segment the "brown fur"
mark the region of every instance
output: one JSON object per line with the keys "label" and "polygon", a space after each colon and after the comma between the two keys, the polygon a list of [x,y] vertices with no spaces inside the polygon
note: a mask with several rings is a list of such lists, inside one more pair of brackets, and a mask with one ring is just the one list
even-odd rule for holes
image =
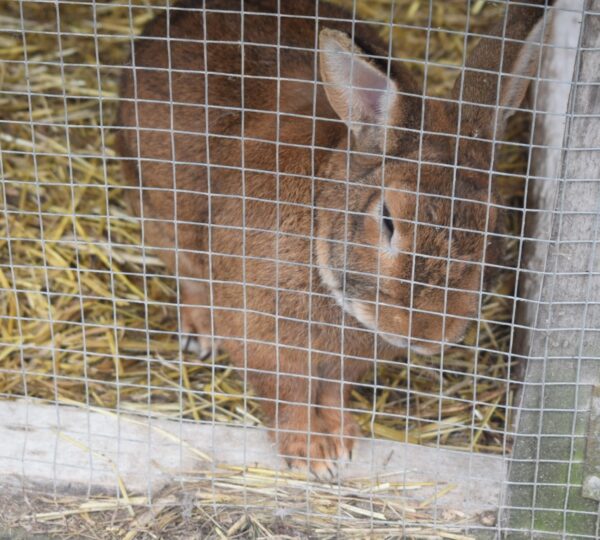
{"label": "brown fur", "polygon": [[[280,17],[280,44],[306,50],[279,49],[261,46],[277,44],[277,17],[245,14],[242,37],[239,1],[207,0],[207,7],[228,13],[206,12],[206,39],[228,43],[209,43],[205,52],[202,3],[188,0],[172,10],[168,30],[171,44],[154,38],[167,36],[166,15],[161,15],[148,24],[132,55],[135,71],[126,68],[122,80],[119,143],[126,179],[133,187],[129,196],[136,215],[143,216],[146,244],[156,248],[171,273],[180,276],[183,332],[209,337],[214,331],[236,366],[243,368],[278,434],[280,451],[297,464],[310,455],[312,471],[325,471],[329,462],[351,451],[357,423],[342,409],[353,383],[373,366],[373,357],[394,355],[394,348],[365,327],[370,320],[383,337],[404,336],[420,352],[435,353],[443,343],[460,341],[470,320],[477,316],[486,227],[493,233],[498,225],[497,209],[488,205],[488,173],[458,170],[453,192],[453,168],[456,137],[438,134],[456,134],[458,108],[443,102],[421,100],[419,87],[398,60],[389,67],[392,82],[404,95],[394,99],[387,135],[378,125],[353,127],[352,152],[348,160],[348,128],[336,114],[346,105],[334,85],[316,87],[315,30],[334,29],[321,34],[321,42],[349,48],[350,23],[315,20],[315,3],[305,0],[281,3],[283,12],[299,18]],[[482,104],[496,103],[495,76],[466,75],[463,98]],[[538,7],[511,7],[509,15],[510,36],[524,40],[542,12]],[[387,56],[387,48],[370,25],[356,22],[354,53]],[[490,111],[466,107],[462,116],[462,134],[492,137]],[[457,164],[490,170],[489,144],[462,141]],[[499,41],[484,40],[468,62],[472,67],[498,68]],[[384,254],[380,203],[384,200],[395,228],[396,250]],[[245,11],[275,13],[275,0],[245,0]],[[352,19],[346,10],[319,2],[319,17]],[[503,66],[515,65],[523,46],[508,46]],[[437,133],[424,136],[420,153],[417,131],[425,106],[425,130]],[[354,303],[356,318],[337,304],[335,295]],[[327,83],[333,77],[320,56],[321,80]],[[382,170],[382,158],[368,154],[382,152],[384,133],[388,157]],[[518,106],[524,97],[515,88],[509,105]],[[451,262],[447,262],[450,224],[452,228]],[[386,74],[386,63],[367,61]],[[485,259],[493,260],[495,247],[489,245]],[[205,95],[204,67],[211,71]],[[244,66],[239,41],[244,38]],[[452,204],[451,195],[464,199]],[[417,159],[431,163],[417,167]]]}

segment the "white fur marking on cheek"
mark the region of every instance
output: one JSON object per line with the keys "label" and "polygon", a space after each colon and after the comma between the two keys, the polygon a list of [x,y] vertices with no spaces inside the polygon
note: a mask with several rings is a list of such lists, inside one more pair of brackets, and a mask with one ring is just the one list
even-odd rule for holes
{"label": "white fur marking on cheek", "polygon": [[337,304],[349,314],[357,319],[364,324],[366,324],[357,315],[353,307],[353,302],[349,302],[345,300],[342,293],[339,289],[340,286],[333,273],[330,268],[325,265],[323,261],[319,251],[317,251],[317,258],[319,265],[318,271],[324,283],[330,291]]}
{"label": "white fur marking on cheek", "polygon": [[373,315],[373,309],[361,302],[353,301],[355,302],[350,302],[351,308],[356,319],[364,325],[369,328],[375,330],[375,323]]}
{"label": "white fur marking on cheek", "polygon": [[[378,332],[375,322],[374,315],[374,307],[358,301],[348,301],[344,299],[342,294],[339,290],[338,285],[333,274],[329,268],[320,266],[319,272],[324,282],[332,293],[336,303],[350,315],[354,317],[367,328],[377,332],[390,344],[402,349],[407,349],[409,345],[408,340],[404,337],[389,333],[383,332]],[[422,355],[428,355],[433,354],[423,347],[413,345],[410,349]]]}
{"label": "white fur marking on cheek", "polygon": [[323,281],[327,286],[330,290],[337,304],[349,314],[355,317],[352,307],[351,303],[347,302],[344,298],[342,294],[339,289],[339,285],[335,279],[332,272],[329,268],[319,267],[319,273]]}
{"label": "white fur marking on cheek", "polygon": [[[339,284],[330,268],[325,264],[321,255],[321,251],[317,249],[317,260],[319,264],[318,270],[322,280],[331,292],[337,304],[349,314],[366,327],[377,332],[374,316],[374,307],[358,301],[347,301],[339,289]],[[390,334],[381,333],[382,337],[391,344],[401,348],[407,348],[407,339]]]}
{"label": "white fur marking on cheek", "polygon": [[339,284],[332,271],[326,264],[321,254],[321,250],[317,249],[317,260],[319,265],[318,270],[322,280],[332,294],[337,304],[351,314],[345,301],[342,294],[339,289]]}
{"label": "white fur marking on cheek", "polygon": [[406,349],[408,346],[408,340],[404,337],[393,334],[378,331],[376,327],[374,316],[374,308],[360,302],[352,302],[352,306],[355,318],[368,328],[378,332],[387,342],[399,348]]}
{"label": "white fur marking on cheek", "polygon": [[381,333],[382,337],[389,343],[399,348],[406,349],[408,346],[408,340],[403,337],[388,333]]}
{"label": "white fur marking on cheek", "polygon": [[338,290],[339,286],[332,271],[328,268],[320,265],[318,270],[322,280],[335,296],[339,294]]}
{"label": "white fur marking on cheek", "polygon": [[[431,350],[426,347],[420,346],[411,345],[410,348],[413,351],[423,356],[431,356],[436,354],[436,352]],[[405,347],[408,347],[408,343],[407,346]]]}

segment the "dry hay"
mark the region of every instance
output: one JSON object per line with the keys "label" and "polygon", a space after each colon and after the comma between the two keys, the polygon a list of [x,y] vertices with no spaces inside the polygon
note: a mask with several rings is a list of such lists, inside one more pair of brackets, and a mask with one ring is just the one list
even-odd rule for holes
{"label": "dry hay", "polygon": [[[316,538],[388,538],[474,540],[474,536],[462,532],[469,520],[460,512],[451,510],[434,512],[436,501],[444,495],[444,491],[419,503],[410,494],[433,484],[413,482],[386,482],[384,478],[374,490],[371,478],[355,479],[341,487],[306,481],[302,476],[291,472],[274,474],[269,469],[222,467],[201,482],[187,482],[164,491],[151,499],[141,495],[127,497],[92,497],[85,500],[76,496],[55,498],[38,495],[28,499],[25,505],[14,503],[20,498],[0,493],[0,536],[2,526],[9,532],[11,539],[28,538],[35,534],[57,535],[63,540],[70,538],[121,539],[125,540],[167,538],[171,540],[179,539],[274,538],[280,539],[305,537]],[[489,513],[478,515],[479,526],[494,526],[494,516]]]}
{"label": "dry hay", "polygon": [[[66,3],[7,2],[0,10],[0,77],[0,107],[3,192],[1,202],[8,212],[0,225],[0,362],[0,397],[28,396],[57,402],[63,399],[124,411],[144,410],[167,417],[237,423],[260,422],[260,410],[252,400],[244,400],[243,384],[223,358],[201,364],[188,354],[180,365],[176,326],[174,282],[161,277],[163,267],[158,257],[141,258],[139,226],[124,204],[119,163],[114,152],[111,126],[115,116],[119,68],[127,59],[132,29],[136,32],[153,16],[148,4],[165,5],[154,0],[133,3],[134,9],[115,3]],[[442,371],[439,362],[417,357],[380,366],[376,391],[371,380],[354,390],[352,404],[366,436],[499,453],[509,450],[510,443],[503,434],[507,422],[506,407],[511,398],[507,358],[513,309],[514,277],[509,272],[499,278],[494,293],[485,299],[480,325],[473,325],[462,347],[454,347],[444,354]],[[429,60],[439,65],[428,67],[427,91],[433,95],[446,92],[458,72],[449,68],[462,63],[467,1],[435,1],[429,21],[428,1],[396,0],[392,41],[395,56],[424,59],[428,26],[435,29],[429,33]],[[471,1],[470,31],[482,31],[503,12],[501,7],[482,0]],[[528,155],[523,147],[505,145],[500,151],[499,170],[515,175],[524,172]],[[364,18],[389,23],[391,0],[358,0],[357,13]],[[514,175],[495,180],[507,205],[522,207],[522,181]],[[527,142],[527,120],[518,116],[510,125],[514,140]],[[520,224],[517,211],[509,226],[518,237]],[[508,249],[514,259],[518,243],[513,240]],[[388,36],[390,27],[382,24],[382,34]],[[418,64],[411,64],[418,74],[424,69]],[[58,17],[62,34],[56,36]],[[248,521],[243,527],[261,527]]]}

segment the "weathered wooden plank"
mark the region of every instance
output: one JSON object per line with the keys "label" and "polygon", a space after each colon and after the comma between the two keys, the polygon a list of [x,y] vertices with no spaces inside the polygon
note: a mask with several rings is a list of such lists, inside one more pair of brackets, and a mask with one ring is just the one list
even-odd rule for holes
{"label": "weathered wooden plank", "polygon": [[[256,465],[274,469],[286,467],[277,457],[264,429],[211,425],[125,415],[60,405],[39,404],[23,401],[0,401],[0,486],[32,488],[40,492],[55,492],[71,494],[104,493],[119,494],[119,479],[130,493],[156,494],[163,487],[181,478],[191,479],[226,464],[250,467]],[[495,510],[499,503],[500,488],[505,473],[504,458],[379,440],[360,441],[352,462],[340,469],[340,482],[353,478],[372,478],[374,482],[432,482],[438,485],[414,491],[416,500],[425,500],[450,484],[456,486],[436,502],[440,507],[459,511],[474,517],[482,511]]]}
{"label": "weathered wooden plank", "polygon": [[[600,105],[599,95],[600,50],[600,0],[589,1],[581,27],[575,13],[560,14],[555,21],[554,42],[572,49],[548,49],[542,73],[543,78],[568,81],[573,67],[575,84],[570,87],[549,82],[539,86],[538,110],[550,110],[553,115],[539,114],[536,124],[536,144],[540,146],[533,155],[532,175],[543,178],[530,181],[530,195],[537,212],[528,212],[527,242],[520,279],[521,306],[518,323],[523,328],[514,352],[528,360],[516,426],[517,435],[511,462],[503,523],[509,528],[509,538],[595,537],[598,529],[598,504],[582,497],[584,451],[592,389],[600,380],[600,275],[598,271],[600,212]],[[561,1],[556,6],[572,9],[584,7],[580,1]],[[583,48],[576,58],[575,51],[580,37]]]}

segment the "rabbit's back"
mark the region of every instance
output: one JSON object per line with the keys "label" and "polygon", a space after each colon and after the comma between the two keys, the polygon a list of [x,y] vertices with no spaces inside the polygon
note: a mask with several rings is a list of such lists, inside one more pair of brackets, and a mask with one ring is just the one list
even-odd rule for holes
{"label": "rabbit's back", "polygon": [[[195,277],[210,251],[213,281],[286,288],[299,291],[315,289],[303,268],[313,260],[311,244],[315,182],[313,177],[336,173],[318,170],[325,154],[336,148],[347,135],[347,128],[334,113],[321,86],[314,84],[319,77],[316,56],[316,3],[311,1],[281,2],[281,14],[277,17],[277,1],[258,0],[244,1],[243,32],[239,1],[219,0],[206,2],[207,12],[195,8],[198,2],[181,2],[171,12],[168,22],[165,11],[147,25],[142,36],[135,42],[130,68],[124,70],[121,92],[119,143],[127,182],[137,189],[128,189],[134,211],[144,218],[145,245],[159,248],[171,274]],[[352,19],[351,14],[325,2],[318,6],[318,17],[324,17],[327,25],[352,30],[351,22],[336,22],[329,19]],[[240,294],[233,285],[214,286],[214,303],[236,309]],[[356,37],[373,47],[384,47],[369,25],[358,24],[355,28]],[[267,293],[262,289],[256,302],[272,305]],[[208,44],[204,47],[204,22]]]}
{"label": "rabbit's back", "polygon": [[[120,109],[119,124],[128,127],[138,126],[143,130],[159,130],[140,135],[140,157],[152,159],[174,159],[181,162],[206,163],[205,138],[193,137],[198,133],[235,138],[229,140],[221,138],[215,148],[209,148],[210,163],[241,167],[239,137],[309,145],[313,136],[313,122],[310,118],[293,120],[284,116],[288,114],[339,120],[327,102],[321,87],[316,87],[318,68],[315,55],[317,28],[316,17],[324,18],[328,27],[354,32],[358,43],[364,42],[366,49],[384,51],[384,46],[372,27],[363,23],[352,25],[350,13],[334,5],[309,1],[281,2],[279,16],[277,0],[253,0],[243,2],[245,13],[240,14],[240,1],[224,0],[206,1],[206,12],[197,7],[199,2],[188,0],[171,9],[169,21],[165,11],[147,25],[142,36],[135,41],[131,68],[124,71],[121,94],[126,101]],[[133,130],[126,130],[120,139],[126,154],[138,155],[137,136]],[[324,134],[316,125],[316,136],[323,145],[331,147],[342,134],[341,126]],[[171,129],[175,130],[175,156],[171,155]],[[208,125],[205,116],[205,106],[209,106]],[[254,165],[266,167],[262,159]],[[205,62],[208,79],[204,78]],[[277,121],[276,112],[283,116]]]}
{"label": "rabbit's back", "polygon": [[[133,209],[147,220],[145,241],[148,246],[166,248],[167,265],[175,273],[175,265],[167,250],[206,251],[249,257],[246,280],[270,283],[273,269],[253,269],[253,260],[278,258],[308,265],[312,257],[309,249],[314,198],[314,176],[333,174],[319,169],[330,149],[335,149],[347,135],[347,128],[333,111],[318,80],[318,67],[315,54],[318,16],[320,24],[352,31],[351,14],[334,5],[309,1],[281,2],[279,15],[276,0],[245,0],[243,18],[239,11],[240,2],[228,0],[207,1],[205,13],[195,1],[182,2],[172,9],[168,21],[166,11],[150,22],[135,43],[130,68],[124,70],[121,93],[119,144],[128,183],[139,189],[128,189]],[[354,26],[357,41],[366,42],[371,50],[385,50],[371,26],[361,23]],[[215,263],[215,279],[242,281],[240,265]],[[280,275],[281,284],[289,279],[298,290],[311,287],[296,269]],[[213,224],[210,246],[207,239],[206,222]],[[181,223],[176,235],[172,222]],[[276,247],[274,233],[279,235]]]}

